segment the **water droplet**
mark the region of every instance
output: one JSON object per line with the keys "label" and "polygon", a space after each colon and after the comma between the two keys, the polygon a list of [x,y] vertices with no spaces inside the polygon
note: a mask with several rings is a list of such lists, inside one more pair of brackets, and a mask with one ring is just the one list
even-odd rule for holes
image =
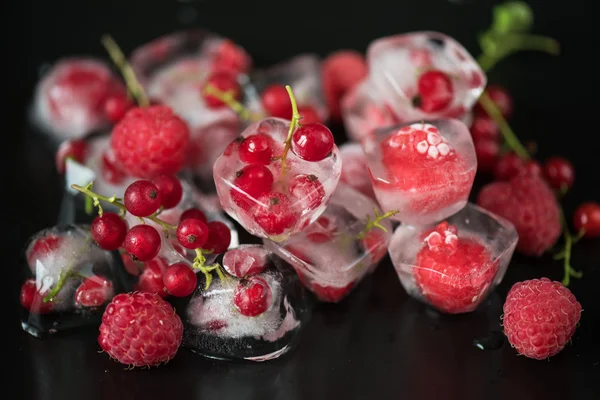
{"label": "water droplet", "polygon": [[476,347],[482,350],[495,350],[499,349],[503,346],[505,341],[505,337],[503,332],[499,330],[495,330],[490,332],[485,336],[476,339],[472,342]]}

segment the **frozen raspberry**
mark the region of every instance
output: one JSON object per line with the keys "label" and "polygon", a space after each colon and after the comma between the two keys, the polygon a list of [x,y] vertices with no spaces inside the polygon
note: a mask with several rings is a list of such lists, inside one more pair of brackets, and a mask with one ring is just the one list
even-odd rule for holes
{"label": "frozen raspberry", "polygon": [[278,192],[270,192],[263,195],[257,199],[257,206],[253,213],[255,222],[263,229],[266,234],[272,236],[279,235],[294,226],[298,219],[297,215],[288,196]]}
{"label": "frozen raspberry", "polygon": [[133,107],[113,129],[111,140],[111,147],[116,159],[126,173],[132,176],[147,179],[151,179],[162,174],[176,174],[184,164],[190,140],[189,130],[185,122],[180,119],[168,106],[152,106],[145,108]]}
{"label": "frozen raspberry", "polygon": [[101,347],[112,358],[123,364],[141,367],[146,366],[157,366],[168,361],[174,357],[182,341],[183,324],[171,305],[155,294],[134,292],[115,296],[113,300],[107,307],[102,318],[102,323],[99,329],[100,333],[98,340]]}
{"label": "frozen raspberry", "polygon": [[46,293],[40,293],[37,289],[35,279],[27,279],[23,284],[21,288],[20,295],[20,302],[23,307],[32,313],[39,314],[46,314],[52,311],[53,307],[53,302],[44,302],[43,299]]}
{"label": "frozen raspberry", "polygon": [[558,204],[552,191],[544,181],[539,177],[522,174],[507,182],[495,182],[484,186],[477,197],[477,204],[486,209],[508,220],[514,224],[519,236],[519,240],[517,244],[517,250],[526,255],[539,256],[556,242],[560,234],[561,230]]}
{"label": "frozen raspberry", "polygon": [[45,235],[34,240],[28,247],[26,251],[26,255],[28,263],[30,267],[35,267],[36,263],[36,260],[44,258],[50,256],[53,252],[58,250],[63,243],[63,239],[59,236],[52,233],[50,233]]}
{"label": "frozen raspberry", "polygon": [[289,190],[291,195],[296,199],[301,202],[304,210],[313,210],[321,205],[325,196],[324,188],[318,178],[314,175],[297,175],[289,182]]}
{"label": "frozen raspberry", "polygon": [[512,347],[516,349],[518,353],[530,358],[541,360],[555,355],[561,351],[570,340],[576,329],[581,315],[582,307],[570,290],[563,286],[560,282],[552,281],[547,278],[540,278],[516,283],[509,292],[503,308],[503,321],[504,331]]}
{"label": "frozen raspberry", "polygon": [[322,63],[322,78],[323,92],[332,118],[339,120],[341,118],[340,103],[343,96],[367,76],[367,64],[362,54],[351,50],[342,50],[328,56]]}
{"label": "frozen raspberry", "polygon": [[242,315],[250,317],[258,316],[268,310],[272,303],[272,291],[269,285],[263,278],[256,276],[252,276],[247,279],[243,279],[236,288],[234,294],[234,303],[235,307]]}
{"label": "frozen raspberry", "polygon": [[75,295],[75,304],[79,307],[97,307],[106,303],[114,295],[113,285],[111,281],[103,277],[97,276],[92,276],[85,279],[77,289]]}
{"label": "frozen raspberry", "polygon": [[414,264],[413,271],[416,282],[426,300],[432,305],[442,311],[449,313],[461,313],[471,311],[477,306],[491,284],[497,271],[498,263],[491,260],[491,255],[484,245],[470,238],[460,237],[456,227],[443,221],[433,230],[424,235],[424,245],[417,255]]}
{"label": "frozen raspberry", "polygon": [[239,248],[230,250],[223,256],[223,266],[228,273],[239,278],[259,274],[266,268],[268,253],[263,248],[257,247],[250,247],[246,248]]}
{"label": "frozen raspberry", "polygon": [[320,300],[324,302],[337,303],[348,295],[354,287],[356,282],[352,282],[347,285],[342,287],[323,286],[323,285],[312,283],[307,287],[316,295],[316,297]]}
{"label": "frozen raspberry", "polygon": [[156,258],[145,263],[143,271],[139,278],[136,289],[137,290],[150,293],[157,294],[161,297],[165,298],[168,294],[164,285],[163,279],[163,275],[167,268],[167,264],[162,258]]}

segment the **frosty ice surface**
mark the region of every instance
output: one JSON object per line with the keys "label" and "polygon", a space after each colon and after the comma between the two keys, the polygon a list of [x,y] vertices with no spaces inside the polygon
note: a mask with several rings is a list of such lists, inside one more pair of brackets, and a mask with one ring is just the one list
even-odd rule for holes
{"label": "frosty ice surface", "polygon": [[283,243],[275,243],[264,239],[265,245],[290,263],[295,269],[304,285],[322,301],[337,302],[344,298],[368,272],[373,270],[384,255],[391,235],[391,222],[384,219],[381,223],[387,232],[375,227],[366,232],[367,216],[374,220],[377,206],[372,200],[347,185],[339,183],[324,213],[303,231],[292,236]]}
{"label": "frosty ice surface", "polygon": [[366,155],[365,155],[361,145],[357,143],[348,142],[339,147],[340,153],[342,160],[342,170],[340,178],[340,181],[351,186],[365,195],[375,200],[375,196],[368,166]]}
{"label": "frosty ice surface", "polygon": [[500,283],[505,273],[515,248],[518,238],[515,228],[511,223],[470,203],[463,210],[439,224],[431,224],[417,227],[403,224],[396,229],[389,244],[388,251],[403,286],[410,295],[427,303],[444,312],[451,313],[462,313],[472,311],[481,303],[492,289]]}
{"label": "frosty ice surface", "polygon": [[[296,275],[282,260],[259,245],[244,245],[229,251],[239,253],[230,258],[226,252],[221,263],[226,264],[225,269],[241,276],[226,275],[223,280],[215,278],[206,291],[202,281],[186,308],[184,322],[184,346],[195,352],[211,358],[226,359],[242,359],[254,361],[264,361],[276,358],[288,351],[306,319],[307,315],[304,293]],[[234,306],[234,299],[236,288],[243,279],[251,276],[260,277],[266,282],[271,292],[269,307],[258,316],[244,316]],[[256,264],[257,268],[251,270],[238,267]],[[246,263],[244,257],[250,259]],[[262,264],[258,267],[257,260]]]}
{"label": "frosty ice surface", "polygon": [[465,206],[473,183],[477,165],[472,139],[468,129],[461,121],[452,119],[442,119],[423,123],[415,123],[396,126],[378,131],[372,136],[365,139],[364,148],[368,161],[376,197],[383,211],[397,210],[400,212],[392,218],[406,223],[418,225],[439,221],[457,212]]}
{"label": "frosty ice surface", "polygon": [[[324,210],[338,182],[341,170],[341,162],[339,151],[335,145],[331,154],[320,162],[310,162],[302,160],[291,151],[287,153],[285,169],[280,158],[284,149],[284,143],[288,134],[290,122],[279,118],[268,118],[251,125],[234,141],[216,161],[213,167],[215,183],[221,204],[226,212],[240,223],[247,231],[256,236],[269,238],[276,241],[282,241],[290,235],[299,232],[306,226],[317,219]],[[272,158],[266,165],[245,163],[240,158],[240,148],[246,138],[260,136],[270,146]]]}

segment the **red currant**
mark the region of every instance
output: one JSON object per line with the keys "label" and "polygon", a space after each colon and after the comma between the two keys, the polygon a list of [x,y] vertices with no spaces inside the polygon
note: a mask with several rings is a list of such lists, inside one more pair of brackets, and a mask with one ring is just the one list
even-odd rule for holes
{"label": "red currant", "polygon": [[191,249],[199,249],[204,245],[208,237],[208,228],[206,224],[200,220],[191,218],[188,218],[181,221],[177,228],[176,235],[180,244],[186,248]]}
{"label": "red currant", "polygon": [[380,261],[385,255],[387,251],[386,240],[382,231],[374,229],[368,232],[366,236],[362,240],[361,238],[360,242],[366,254],[370,254],[371,259],[374,264]]}
{"label": "red currant", "polygon": [[219,254],[225,252],[229,246],[231,239],[231,234],[230,230],[228,226],[222,222],[218,221],[214,221],[207,224],[208,232],[208,237],[202,248],[206,250],[212,250],[212,254]]}
{"label": "red currant", "polygon": [[40,314],[46,314],[52,311],[53,307],[53,302],[44,302],[43,299],[45,295],[40,293],[37,289],[35,279],[27,279],[23,284],[21,288],[20,295],[20,302],[23,307],[29,311],[33,313]]}
{"label": "red currant", "polygon": [[286,89],[283,85],[273,85],[266,88],[261,95],[261,99],[262,105],[266,112],[271,116],[291,120],[293,111],[292,110],[292,104]]}
{"label": "red currant", "polygon": [[271,161],[273,154],[273,140],[269,135],[259,133],[259,134],[250,135],[244,139],[240,145],[239,152],[240,161],[250,164],[259,164],[268,165]]}
{"label": "red currant", "polygon": [[542,167],[538,161],[534,160],[529,160],[524,163],[524,167],[523,172],[526,173],[531,176],[542,176]]}
{"label": "red currant", "polygon": [[111,281],[103,277],[97,276],[91,276],[83,281],[77,289],[75,295],[75,305],[81,307],[97,307],[106,303],[113,295],[113,285]]}
{"label": "red currant", "polygon": [[193,270],[187,264],[181,263],[177,263],[168,267],[163,276],[163,283],[168,293],[176,297],[185,297],[191,294],[195,290],[197,283],[197,277]]}
{"label": "red currant", "polygon": [[325,196],[324,188],[318,178],[314,175],[296,175],[289,183],[289,191],[292,196],[302,202],[307,210],[313,210],[321,205]]}
{"label": "red currant", "polygon": [[108,96],[104,104],[104,112],[106,117],[111,123],[115,124],[121,120],[125,115],[129,109],[133,107],[133,103],[125,94]]}
{"label": "red currant", "polygon": [[524,169],[524,161],[516,154],[511,152],[504,155],[498,160],[494,169],[494,175],[497,180],[503,181],[507,181],[511,179],[521,173]]}
{"label": "red currant", "polygon": [[298,112],[302,117],[300,121],[303,125],[315,123],[321,123],[323,122],[316,111],[312,106],[308,105],[298,106]]}
{"label": "red currant", "polygon": [[575,174],[573,166],[568,160],[560,157],[552,157],[546,161],[543,168],[546,179],[550,186],[556,189],[568,189],[573,185]]}
{"label": "red currant", "polygon": [[139,275],[141,271],[140,264],[136,261],[134,261],[130,254],[126,253],[127,252],[123,252],[119,255],[121,255],[121,259],[125,268],[126,271],[130,274],[134,276],[138,276]]}
{"label": "red currant", "polygon": [[161,238],[159,233],[154,227],[144,224],[133,226],[130,230],[129,230],[125,238],[125,250],[131,255],[134,260],[144,261],[148,261],[154,258],[159,252],[161,245]]}
{"label": "red currant", "polygon": [[[503,116],[504,118],[508,118],[512,114],[513,108],[513,102],[511,97],[509,93],[502,87],[498,85],[489,85],[486,90],[487,93],[490,98],[495,104]],[[476,111],[481,114],[485,114],[485,112],[481,106],[477,103]]]}
{"label": "red currant", "polygon": [[267,264],[268,253],[263,248],[257,247],[252,247],[248,248],[238,248],[227,251],[223,257],[223,266],[228,273],[232,275],[240,278],[261,273],[266,268]]}
{"label": "red currant", "polygon": [[234,304],[236,308],[242,315],[250,317],[258,316],[268,310],[272,302],[272,292],[268,284],[262,277],[253,276],[247,279],[244,279],[239,283],[234,292]]}
{"label": "red currant", "polygon": [[156,294],[163,298],[167,296],[168,294],[164,286],[162,275],[166,270],[166,262],[161,258],[156,258],[145,263],[143,271],[139,278],[136,290]]}
{"label": "red currant", "polygon": [[68,140],[61,143],[56,154],[55,158],[57,171],[61,174],[65,173],[66,165],[66,160],[70,157],[79,163],[83,163],[86,157],[88,149],[87,143],[82,140]]}
{"label": "red currant", "polygon": [[110,251],[118,249],[124,242],[127,232],[127,224],[117,213],[108,212],[95,218],[92,223],[90,229],[92,237],[101,248]]}
{"label": "red currant", "polygon": [[337,225],[334,219],[324,215],[321,215],[315,222],[309,226],[307,236],[306,234],[307,239],[314,243],[325,243],[331,241],[337,232]]}
{"label": "red currant", "polygon": [[117,185],[121,184],[127,176],[126,173],[121,170],[114,159],[114,156],[110,153],[105,152],[102,156],[101,171],[102,176],[104,180],[112,184]]}
{"label": "red currant", "polygon": [[471,134],[475,143],[484,139],[498,141],[500,133],[499,129],[495,122],[487,115],[478,115],[474,117],[474,119],[471,128]]}
{"label": "red currant", "polygon": [[474,145],[477,158],[477,166],[478,170],[483,172],[488,173],[493,171],[497,163],[500,150],[500,146],[498,145],[497,141],[488,139],[482,139],[477,141],[476,141]]}
{"label": "red currant", "polygon": [[27,260],[30,266],[36,266],[36,260],[44,258],[51,255],[51,254],[59,249],[63,242],[63,239],[59,236],[55,234],[48,234],[34,240],[29,246],[27,250]]}
{"label": "red currant", "polygon": [[[207,78],[206,86],[210,85],[223,92],[228,92],[232,93],[234,99],[239,99],[241,96],[241,89],[234,75],[233,75],[227,71],[216,71]],[[209,108],[220,108],[227,105],[212,95],[207,95],[203,89],[202,95],[206,103]]]}
{"label": "red currant", "polygon": [[234,180],[234,188],[231,189],[231,196],[233,201],[242,209],[249,210],[255,203],[255,199],[261,195],[270,191],[273,185],[274,178],[270,170],[265,166],[257,164],[251,164],[236,172],[236,176]]}
{"label": "red currant", "polygon": [[310,124],[303,125],[294,132],[292,138],[292,149],[297,156],[304,160],[314,162],[323,160],[332,152],[334,144],[334,137],[330,130],[324,125],[317,123],[312,123]]}
{"label": "red currant", "polygon": [[413,104],[427,113],[438,112],[448,107],[452,101],[454,94],[452,82],[450,78],[446,73],[436,70],[431,70],[422,74],[419,78],[417,84],[418,94],[413,100]]}
{"label": "red currant", "polygon": [[164,209],[170,209],[174,207],[181,201],[183,194],[183,189],[181,183],[177,177],[172,175],[160,175],[152,180],[152,182],[157,188],[160,194],[162,204],[161,204]]}
{"label": "red currant", "polygon": [[264,231],[268,235],[278,235],[283,233],[288,229],[292,227],[296,224],[298,217],[289,198],[284,194],[277,192],[270,192],[264,194],[257,199],[257,206],[254,212],[254,220]]}
{"label": "red currant", "polygon": [[587,202],[580,205],[580,206],[575,210],[573,224],[578,233],[584,230],[584,236],[588,238],[600,237],[600,204],[596,202]]}
{"label": "red currant", "polygon": [[191,208],[183,212],[180,217],[180,222],[184,220],[189,218],[193,219],[197,219],[205,223],[206,224],[207,223],[207,219],[204,213],[200,210],[195,208]]}
{"label": "red currant", "polygon": [[127,187],[124,196],[124,204],[128,212],[135,216],[142,217],[146,217],[154,213],[161,206],[162,200],[160,191],[152,182],[144,180],[138,180]]}

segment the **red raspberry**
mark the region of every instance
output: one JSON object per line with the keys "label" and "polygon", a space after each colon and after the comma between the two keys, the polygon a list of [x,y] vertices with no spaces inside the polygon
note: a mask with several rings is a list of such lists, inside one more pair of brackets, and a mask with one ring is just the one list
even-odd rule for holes
{"label": "red raspberry", "polygon": [[355,51],[349,50],[342,50],[328,56],[322,63],[322,80],[323,92],[332,118],[339,120],[341,117],[340,102],[343,96],[367,76],[367,65],[363,55]]}
{"label": "red raspberry", "polygon": [[516,349],[518,353],[530,358],[541,360],[555,355],[561,351],[570,340],[576,329],[581,315],[582,307],[570,290],[563,286],[560,282],[552,281],[547,278],[540,278],[516,283],[509,292],[503,308],[503,321],[504,331],[512,347]]}
{"label": "red raspberry", "polygon": [[352,282],[347,285],[342,287],[323,286],[315,283],[309,284],[309,288],[316,296],[320,300],[324,302],[337,303],[348,295],[354,287],[356,282]]}
{"label": "red raspberry", "polygon": [[517,250],[526,255],[539,256],[556,242],[561,231],[559,212],[559,206],[552,191],[544,181],[539,177],[522,174],[507,182],[495,182],[484,186],[477,197],[477,204],[486,209],[505,218],[514,224],[519,236],[519,240],[517,244]]}
{"label": "red raspberry", "polygon": [[75,296],[75,305],[81,307],[97,307],[102,305],[108,301],[113,295],[113,285],[111,281],[103,277],[97,276],[91,276],[83,281],[76,291]]}
{"label": "red raspberry", "polygon": [[57,251],[62,244],[63,240],[60,236],[50,233],[45,235],[34,240],[28,247],[26,254],[27,259],[28,263],[31,267],[35,267],[37,259],[41,259],[48,256],[52,254],[52,252]]}
{"label": "red raspberry", "polygon": [[167,267],[167,263],[162,258],[156,258],[145,263],[143,271],[139,278],[136,289],[140,291],[156,294],[163,298],[167,296],[168,294],[164,285],[163,279],[163,275]]}
{"label": "red raspberry", "polygon": [[151,179],[162,174],[176,174],[184,165],[190,141],[189,130],[185,122],[180,119],[168,106],[151,106],[146,108],[137,107],[130,110],[120,122],[113,129],[111,140],[111,147],[118,162],[129,175],[145,179]]}
{"label": "red raspberry", "polygon": [[123,364],[141,367],[146,366],[157,366],[170,360],[175,356],[182,340],[183,328],[182,322],[170,304],[155,294],[135,292],[115,296],[113,300],[107,307],[103,315],[98,341],[102,349],[108,353],[110,357]]}
{"label": "red raspberry", "polygon": [[35,279],[27,279],[23,284],[21,288],[20,295],[20,302],[23,307],[32,313],[39,314],[46,314],[52,311],[53,307],[53,302],[44,302],[43,299],[46,293],[40,293],[37,289]]}
{"label": "red raspberry", "polygon": [[456,227],[443,221],[433,230],[425,233],[424,238],[425,244],[418,254],[414,262],[413,272],[417,284],[423,295],[431,305],[447,313],[460,313],[472,311],[479,303],[489,288],[497,271],[498,263],[493,263],[489,252],[484,245],[470,238],[459,237]]}

